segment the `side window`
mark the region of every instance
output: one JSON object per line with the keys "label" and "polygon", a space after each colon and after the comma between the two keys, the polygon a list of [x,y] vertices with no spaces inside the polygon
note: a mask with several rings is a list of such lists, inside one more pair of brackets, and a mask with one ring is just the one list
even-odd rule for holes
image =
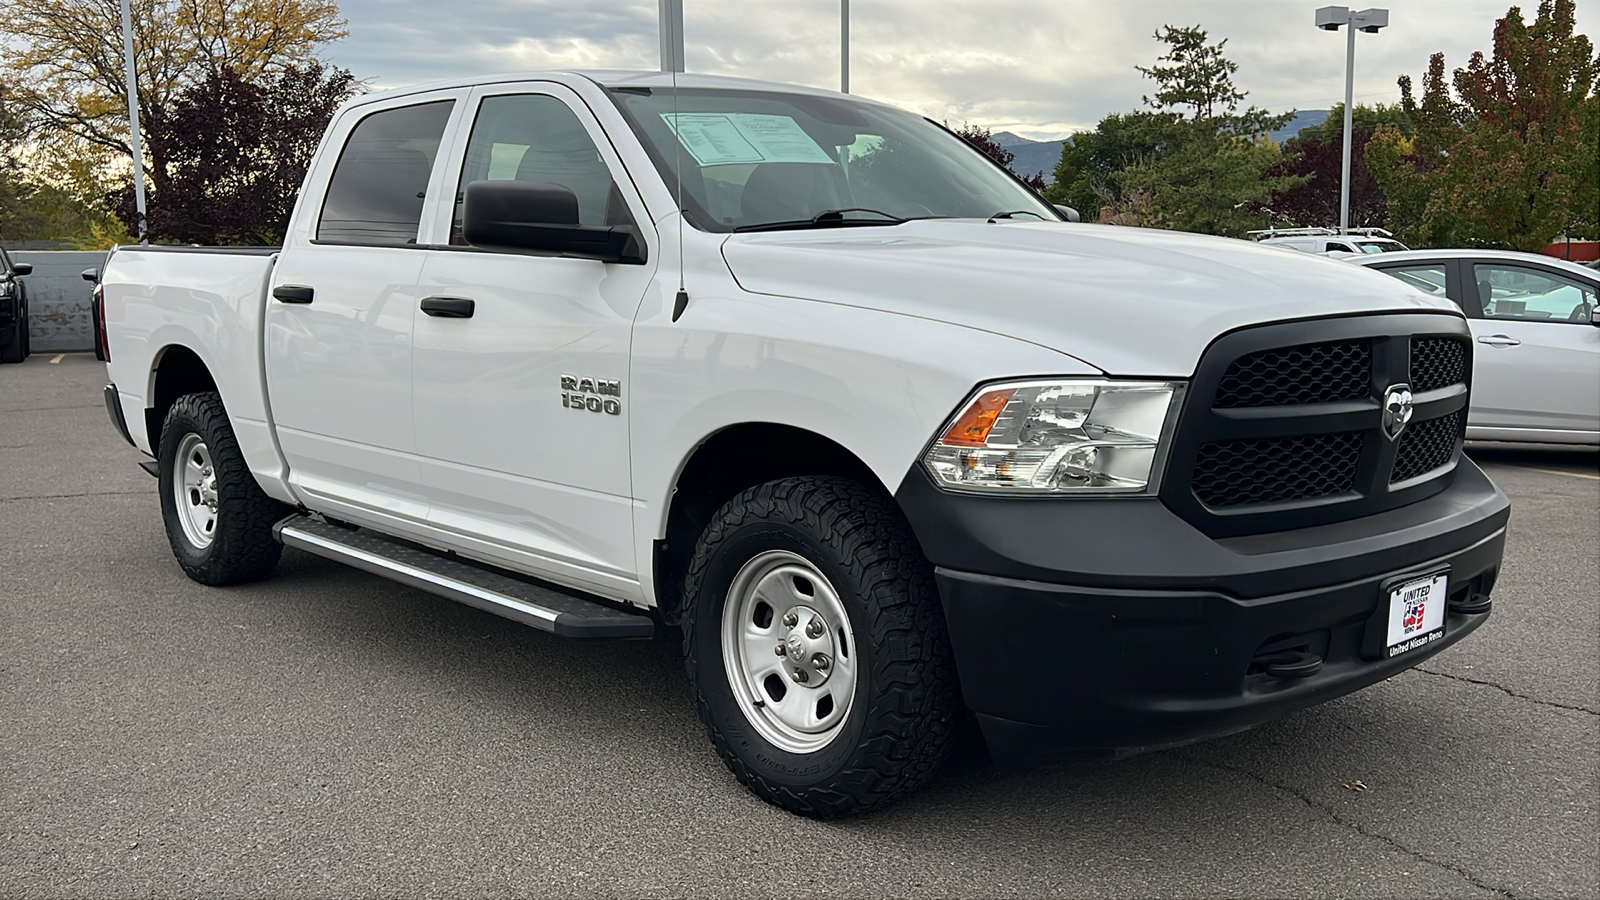
{"label": "side window", "polygon": [[1325,252],[1341,251],[1342,252],[1356,252],[1350,245],[1339,242],[1331,241],[1326,243],[1325,248]]}
{"label": "side window", "polygon": [[1568,322],[1588,324],[1590,314],[1596,303],[1596,288],[1575,278],[1538,268],[1501,264],[1475,264],[1473,268],[1475,288],[1482,303],[1484,318]]}
{"label": "side window", "polygon": [[1444,263],[1423,263],[1406,266],[1385,266],[1378,270],[1407,284],[1423,292],[1439,298],[1445,298],[1447,281]]}
{"label": "side window", "polygon": [[579,119],[563,101],[549,95],[488,96],[481,101],[466,148],[462,174],[457,186],[451,242],[460,246],[464,191],[469,183],[485,180],[511,180],[562,185],[573,191],[578,201],[580,225],[616,225],[631,221],[620,195],[615,189],[610,171]]}
{"label": "side window", "polygon": [[362,119],[351,132],[333,171],[316,232],[318,241],[375,245],[415,244],[428,181],[454,101],[447,100],[375,112]]}

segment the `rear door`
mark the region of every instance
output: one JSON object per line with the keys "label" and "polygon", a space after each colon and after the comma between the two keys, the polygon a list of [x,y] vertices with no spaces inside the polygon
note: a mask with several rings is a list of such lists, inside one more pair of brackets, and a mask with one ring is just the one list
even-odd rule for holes
{"label": "rear door", "polygon": [[[637,595],[629,453],[629,351],[633,319],[655,268],[659,249],[644,206],[602,129],[579,97],[561,85],[525,82],[476,89],[448,168],[454,207],[441,204],[413,308],[415,312],[414,368],[416,440],[430,524],[458,537],[458,544],[475,555],[592,591],[626,599]],[[576,193],[582,225],[642,224],[646,265],[609,263],[534,253],[490,252],[467,245],[460,232],[461,196],[468,182],[506,180],[564,185]],[[428,297],[454,304],[455,312],[441,315],[421,309]],[[462,301],[471,301],[470,317],[461,317]]]}
{"label": "rear door", "polygon": [[318,196],[306,195],[271,281],[265,319],[267,381],[277,434],[294,489],[316,509],[369,522],[372,517],[420,524],[426,517],[426,502],[421,492],[412,409],[412,342],[418,278],[425,256],[418,243],[426,196],[435,189],[435,167],[447,128],[468,94],[464,90],[395,99],[350,111],[335,125],[330,140],[341,148],[334,159],[319,160],[306,184],[327,186]]}

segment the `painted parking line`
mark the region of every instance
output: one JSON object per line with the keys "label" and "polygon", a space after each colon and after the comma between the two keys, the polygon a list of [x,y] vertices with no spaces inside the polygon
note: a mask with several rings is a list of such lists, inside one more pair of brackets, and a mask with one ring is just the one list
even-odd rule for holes
{"label": "painted parking line", "polygon": [[1526,471],[1592,480],[1600,480],[1600,474],[1595,474],[1557,470],[1510,464],[1502,464],[1488,463],[1489,467],[1509,470]]}

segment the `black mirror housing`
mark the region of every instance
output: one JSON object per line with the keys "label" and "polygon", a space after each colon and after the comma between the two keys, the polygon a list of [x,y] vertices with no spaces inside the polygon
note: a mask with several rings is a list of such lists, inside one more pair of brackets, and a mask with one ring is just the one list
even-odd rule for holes
{"label": "black mirror housing", "polygon": [[23,276],[30,275],[33,271],[34,266],[30,263],[15,262],[12,267],[14,276]]}
{"label": "black mirror housing", "polygon": [[80,273],[80,277],[84,280],[91,283],[98,283],[99,277],[98,269],[93,268],[89,268],[84,270]]}
{"label": "black mirror housing", "polygon": [[476,181],[468,184],[464,192],[463,236],[470,245],[489,249],[540,251],[605,262],[638,264],[646,261],[632,225],[596,226],[579,224],[579,203],[573,191],[563,185],[510,181]]}

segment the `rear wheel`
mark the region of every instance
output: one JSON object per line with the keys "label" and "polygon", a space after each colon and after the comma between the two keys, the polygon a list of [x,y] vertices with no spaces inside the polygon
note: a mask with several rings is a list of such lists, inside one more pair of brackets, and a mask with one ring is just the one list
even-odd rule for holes
{"label": "rear wheel", "polygon": [[211,586],[262,579],[274,569],[282,548],[271,536],[273,522],[289,513],[289,509],[263,493],[248,469],[218,394],[196,393],[179,398],[167,414],[162,430],[158,456],[162,512],[170,545],[183,570],[194,580]]}
{"label": "rear wheel", "polygon": [[745,491],[724,505],[700,539],[686,579],[685,656],[700,715],[718,752],[738,780],[761,797],[792,812],[822,818],[860,813],[893,801],[931,778],[948,751],[957,706],[955,678],[943,619],[928,564],[896,507],[879,493],[848,479],[806,476],[773,482]]}

